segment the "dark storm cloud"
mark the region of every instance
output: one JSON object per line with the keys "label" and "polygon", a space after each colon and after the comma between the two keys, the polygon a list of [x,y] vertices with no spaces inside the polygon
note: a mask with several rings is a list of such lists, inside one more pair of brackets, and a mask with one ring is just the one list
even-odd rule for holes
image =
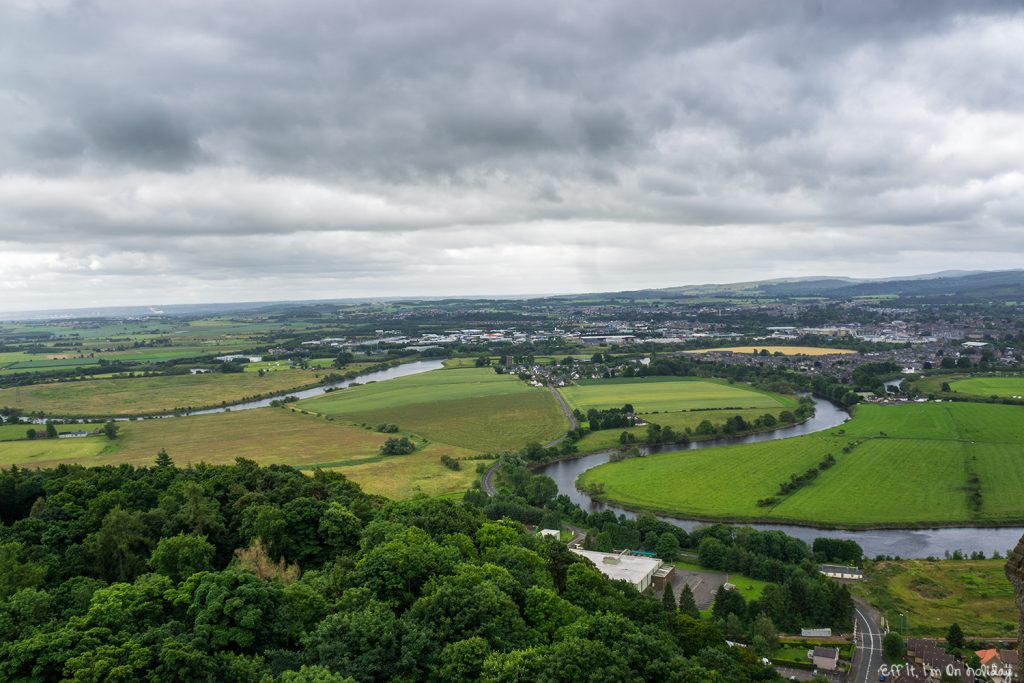
{"label": "dark storm cloud", "polygon": [[884,274],[952,268],[1020,265],[1024,182],[1024,17],[1017,2],[650,2],[412,2],[236,1],[140,3],[123,0],[11,0],[0,7],[0,232],[0,308],[89,303],[132,293],[164,299],[538,291],[649,286],[810,273]]}

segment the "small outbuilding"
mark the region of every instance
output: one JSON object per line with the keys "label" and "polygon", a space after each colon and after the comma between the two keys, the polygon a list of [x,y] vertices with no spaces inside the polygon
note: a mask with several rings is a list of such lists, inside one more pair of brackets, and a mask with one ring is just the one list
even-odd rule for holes
{"label": "small outbuilding", "polygon": [[811,658],[815,667],[822,670],[831,671],[835,670],[838,666],[839,656],[839,649],[819,646],[814,648],[811,654]]}

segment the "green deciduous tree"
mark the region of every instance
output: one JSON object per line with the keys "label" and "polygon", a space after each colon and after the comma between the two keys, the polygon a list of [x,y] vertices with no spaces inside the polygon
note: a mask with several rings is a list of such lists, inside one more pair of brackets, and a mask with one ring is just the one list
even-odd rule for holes
{"label": "green deciduous tree", "polygon": [[892,662],[896,662],[901,660],[905,657],[906,651],[905,643],[902,637],[898,632],[891,631],[883,637],[883,650],[887,658]]}
{"label": "green deciduous tree", "polygon": [[185,581],[177,594],[178,600],[188,603],[187,615],[197,636],[211,649],[236,649],[242,652],[254,652],[280,643],[283,639],[284,620],[282,616],[283,589],[279,581],[263,580],[248,572],[233,570],[194,575]]}
{"label": "green deciduous tree", "polygon": [[161,539],[148,560],[149,567],[154,571],[169,577],[172,581],[179,582],[198,572],[210,570],[215,548],[203,535],[179,533],[175,536]]}
{"label": "green deciduous tree", "polygon": [[99,530],[91,534],[85,539],[84,546],[87,555],[91,558],[97,575],[107,581],[130,581],[145,570],[150,544],[146,526],[138,513],[126,511],[118,507],[110,511],[104,518]]}
{"label": "green deciduous tree", "polygon": [[347,676],[351,676],[360,681],[388,680],[396,676],[404,666],[401,655],[401,625],[395,614],[386,604],[370,598],[362,605],[329,616],[321,622],[306,640],[305,658],[307,662],[320,665]]}
{"label": "green deciduous tree", "polygon": [[657,556],[666,562],[672,562],[677,558],[680,548],[678,540],[674,533],[666,531],[659,538],[655,551]]}
{"label": "green deciduous tree", "polygon": [[23,543],[15,541],[0,544],[0,600],[6,599],[18,591],[22,589],[41,585],[45,579],[46,567],[33,561],[28,560]]}

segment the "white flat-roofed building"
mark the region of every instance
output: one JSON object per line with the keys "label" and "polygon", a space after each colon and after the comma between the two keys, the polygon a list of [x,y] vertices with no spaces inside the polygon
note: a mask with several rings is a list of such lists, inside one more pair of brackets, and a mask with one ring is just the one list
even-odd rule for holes
{"label": "white flat-roofed building", "polygon": [[641,592],[649,588],[655,575],[664,563],[661,559],[631,555],[610,553],[577,549],[569,550],[589,560],[606,576],[614,580],[624,580],[632,584]]}
{"label": "white flat-roofed building", "polygon": [[859,580],[863,579],[863,572],[860,568],[851,566],[831,565],[823,565],[819,565],[819,572],[830,578],[848,580]]}

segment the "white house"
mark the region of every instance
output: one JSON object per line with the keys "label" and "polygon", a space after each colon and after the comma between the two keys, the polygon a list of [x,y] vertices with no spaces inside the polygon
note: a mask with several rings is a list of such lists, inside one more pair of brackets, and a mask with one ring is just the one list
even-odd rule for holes
{"label": "white house", "polygon": [[858,581],[863,579],[863,573],[861,569],[857,567],[836,565],[819,565],[819,572],[830,578],[848,580],[853,580]]}

